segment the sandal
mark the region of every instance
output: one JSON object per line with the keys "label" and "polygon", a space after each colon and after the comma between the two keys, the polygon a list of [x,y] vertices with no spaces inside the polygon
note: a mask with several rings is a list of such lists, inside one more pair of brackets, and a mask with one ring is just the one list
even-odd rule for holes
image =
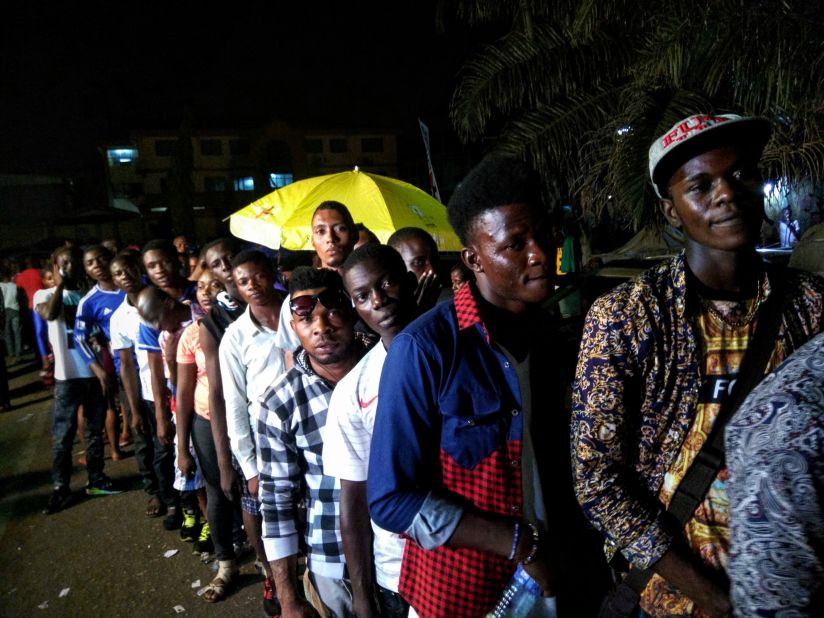
{"label": "sandal", "polygon": [[155,518],[159,517],[164,514],[165,514],[166,508],[157,496],[151,496],[147,502],[146,511],[146,516],[150,518]]}
{"label": "sandal", "polygon": [[206,588],[202,596],[205,601],[211,603],[215,603],[224,599],[235,583],[236,577],[236,570],[226,577],[226,579],[220,576],[215,577]]}

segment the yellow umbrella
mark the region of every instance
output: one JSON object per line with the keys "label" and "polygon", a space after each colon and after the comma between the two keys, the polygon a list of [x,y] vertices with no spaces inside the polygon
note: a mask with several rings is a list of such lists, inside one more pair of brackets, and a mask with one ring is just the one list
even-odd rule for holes
{"label": "yellow umbrella", "polygon": [[304,179],[276,190],[243,208],[230,216],[230,231],[236,237],[276,249],[282,247],[292,250],[311,250],[311,217],[319,204],[327,200],[335,200],[347,206],[355,222],[363,223],[384,243],[393,232],[404,227],[419,227],[431,233],[441,251],[459,251],[462,245],[448,223],[445,206],[425,192],[410,184],[396,179],[359,171],[357,167],[350,171]]}

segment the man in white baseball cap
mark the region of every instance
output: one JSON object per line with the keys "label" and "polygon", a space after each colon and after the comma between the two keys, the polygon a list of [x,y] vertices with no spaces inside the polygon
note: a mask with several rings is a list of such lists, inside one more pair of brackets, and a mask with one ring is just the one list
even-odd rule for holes
{"label": "man in white baseball cap", "polygon": [[[824,327],[824,280],[795,270],[775,271],[763,264],[756,250],[763,210],[762,180],[757,166],[771,129],[766,119],[702,114],[682,119],[653,143],[649,151],[649,174],[666,220],[685,234],[685,251],[597,299],[587,316],[578,363],[573,404],[573,465],[577,497],[587,517],[607,538],[607,553],[632,567],[626,582],[631,585],[642,610],[653,616],[731,615],[725,567],[729,548],[729,508],[723,450],[705,475],[706,481],[679,522],[666,509],[696,485],[690,480],[679,487],[708,441],[715,423],[731,408],[736,379],[750,373],[756,381]],[[753,371],[740,371],[745,354],[764,359]],[[768,322],[779,326],[766,337]],[[763,349],[765,354],[748,353],[749,347]]]}

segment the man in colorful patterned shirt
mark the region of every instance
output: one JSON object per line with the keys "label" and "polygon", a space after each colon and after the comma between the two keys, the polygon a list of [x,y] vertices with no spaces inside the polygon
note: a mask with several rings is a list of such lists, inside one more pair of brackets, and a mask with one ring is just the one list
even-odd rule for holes
{"label": "man in colorful patterned shirt", "polygon": [[760,308],[780,277],[784,280],[781,322],[768,367],[772,367],[822,329],[824,281],[795,271],[778,274],[767,269],[755,251],[763,210],[762,180],[756,164],[771,132],[766,119],[694,115],[676,124],[650,147],[650,176],[666,220],[684,231],[686,251],[596,300],[587,317],[578,363],[573,401],[573,463],[577,496],[587,517],[606,536],[608,556],[620,552],[633,568],[651,568],[654,574],[641,594],[641,609],[653,616],[727,616],[730,611],[726,570],[729,548],[727,471],[723,467],[684,530],[671,524],[664,511],[705,441],[736,380],[743,357],[755,333]]}
{"label": "man in colorful patterned shirt", "polygon": [[[587,557],[585,537],[576,523],[583,524],[571,489],[568,454],[568,427],[563,409],[564,367],[572,366],[563,355],[561,341],[539,306],[552,292],[552,248],[537,176],[520,161],[493,157],[485,159],[464,179],[448,205],[449,220],[463,244],[462,260],[475,274],[475,281],[458,289],[452,302],[441,302],[394,337],[383,366],[368,471],[367,490],[372,520],[381,528],[408,536],[401,567],[399,592],[422,618],[450,616],[483,616],[494,607],[519,562],[549,597],[558,593],[558,615],[592,615],[584,604],[598,602],[597,569],[573,579],[575,563]],[[584,580],[590,589],[589,599],[579,596],[564,606]],[[555,599],[546,597],[542,615],[553,615]]]}

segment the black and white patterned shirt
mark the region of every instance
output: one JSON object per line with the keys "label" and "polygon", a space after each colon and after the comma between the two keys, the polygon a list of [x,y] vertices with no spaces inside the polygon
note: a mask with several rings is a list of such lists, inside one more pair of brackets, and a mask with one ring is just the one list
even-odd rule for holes
{"label": "black and white patterned shirt", "polygon": [[[325,474],[322,457],[322,436],[333,386],[313,372],[306,351],[301,348],[295,354],[294,367],[275,381],[265,392],[261,399],[258,421],[260,482],[259,493],[263,518],[263,538],[267,559],[276,560],[296,554],[299,550],[299,504],[304,500],[306,507],[305,543],[310,571],[322,576],[339,579],[344,577],[345,562],[341,537],[339,516],[340,484],[337,478]],[[359,357],[366,352],[358,340]]]}
{"label": "black and white patterned shirt", "polygon": [[752,391],[727,424],[725,446],[730,476],[729,484],[731,545],[728,573],[731,583],[731,598],[736,616],[756,617],[765,616],[799,617],[824,615],[824,446],[824,334],[820,334],[799,349]]}

